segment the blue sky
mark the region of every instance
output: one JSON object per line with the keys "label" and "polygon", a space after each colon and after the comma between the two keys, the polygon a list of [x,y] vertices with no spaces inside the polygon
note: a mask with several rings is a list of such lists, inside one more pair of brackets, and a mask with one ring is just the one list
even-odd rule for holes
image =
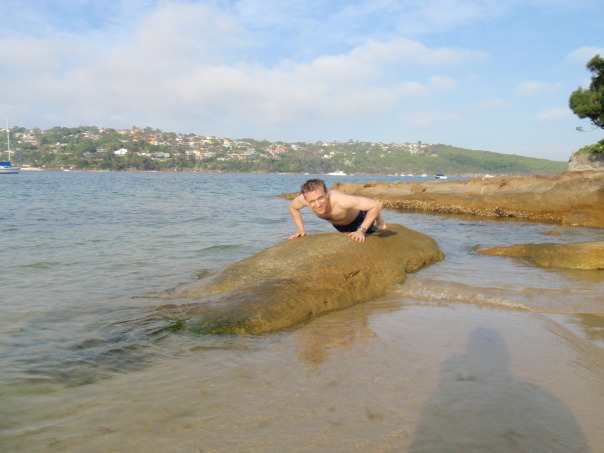
{"label": "blue sky", "polygon": [[116,128],[149,127],[176,132],[277,141],[362,141],[443,143],[461,147],[566,161],[574,150],[602,139],[602,131],[577,132],[577,125],[591,131],[590,123],[577,118],[567,106],[571,91],[589,85],[591,75],[584,66],[597,53],[604,55],[604,2],[598,0],[213,0],[193,1],[116,0],[108,1],[64,0],[32,1],[3,0],[0,4],[0,108],[8,113],[11,126],[40,127],[91,125]]}

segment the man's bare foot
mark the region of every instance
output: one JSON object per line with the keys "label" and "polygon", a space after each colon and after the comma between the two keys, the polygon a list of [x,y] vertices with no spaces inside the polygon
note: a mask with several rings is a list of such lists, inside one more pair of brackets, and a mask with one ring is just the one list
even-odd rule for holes
{"label": "man's bare foot", "polygon": [[380,224],[376,224],[376,226],[378,230],[379,231],[383,231],[387,229],[387,225],[384,223]]}

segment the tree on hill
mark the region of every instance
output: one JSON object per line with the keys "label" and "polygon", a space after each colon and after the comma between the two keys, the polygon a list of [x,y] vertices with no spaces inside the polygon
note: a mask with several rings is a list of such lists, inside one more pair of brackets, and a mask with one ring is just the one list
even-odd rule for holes
{"label": "tree on hill", "polygon": [[[569,99],[569,106],[578,117],[582,119],[588,118],[595,127],[604,128],[604,60],[598,54],[587,63],[586,67],[592,74],[591,82],[588,89],[584,89],[580,87],[572,93]],[[590,147],[592,152],[604,152],[604,139],[597,144]]]}
{"label": "tree on hill", "polygon": [[584,89],[580,87],[571,94],[569,101],[570,107],[576,115],[583,119],[588,117],[596,127],[604,128],[604,60],[598,54],[586,64],[587,69],[594,74],[592,77],[589,89]]}

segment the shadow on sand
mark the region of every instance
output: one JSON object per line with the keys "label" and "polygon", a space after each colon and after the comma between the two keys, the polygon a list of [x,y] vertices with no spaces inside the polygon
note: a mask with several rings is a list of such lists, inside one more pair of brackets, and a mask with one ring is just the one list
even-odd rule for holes
{"label": "shadow on sand", "polygon": [[584,453],[590,451],[577,420],[567,407],[558,399],[532,383],[520,380],[509,373],[509,355],[503,338],[497,331],[479,327],[470,334],[465,355],[454,356],[442,364],[439,389],[428,400],[424,408],[410,449],[411,453],[434,452],[511,452]]}

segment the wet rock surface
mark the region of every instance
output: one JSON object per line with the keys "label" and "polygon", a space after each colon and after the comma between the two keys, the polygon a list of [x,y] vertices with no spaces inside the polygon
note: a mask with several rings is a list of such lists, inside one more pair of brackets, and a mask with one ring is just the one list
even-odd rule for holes
{"label": "wet rock surface", "polygon": [[183,304],[163,307],[161,311],[166,317],[177,321],[180,326],[199,333],[250,333],[257,334],[287,328],[322,313],[347,307],[383,296],[396,284],[404,282],[406,274],[445,257],[436,242],[429,236],[399,225],[389,225],[388,230],[373,234],[362,243],[354,242],[343,233],[330,233],[311,235],[291,241],[287,240],[227,267],[217,276],[180,291],[176,296],[182,300]]}
{"label": "wet rock surface", "polygon": [[551,267],[575,269],[604,269],[604,242],[596,241],[591,242],[582,242],[565,244],[551,243],[533,244],[535,243],[524,244],[520,244],[504,247],[496,247],[477,251],[478,254],[496,256],[504,256],[521,258],[532,262],[542,267]]}

